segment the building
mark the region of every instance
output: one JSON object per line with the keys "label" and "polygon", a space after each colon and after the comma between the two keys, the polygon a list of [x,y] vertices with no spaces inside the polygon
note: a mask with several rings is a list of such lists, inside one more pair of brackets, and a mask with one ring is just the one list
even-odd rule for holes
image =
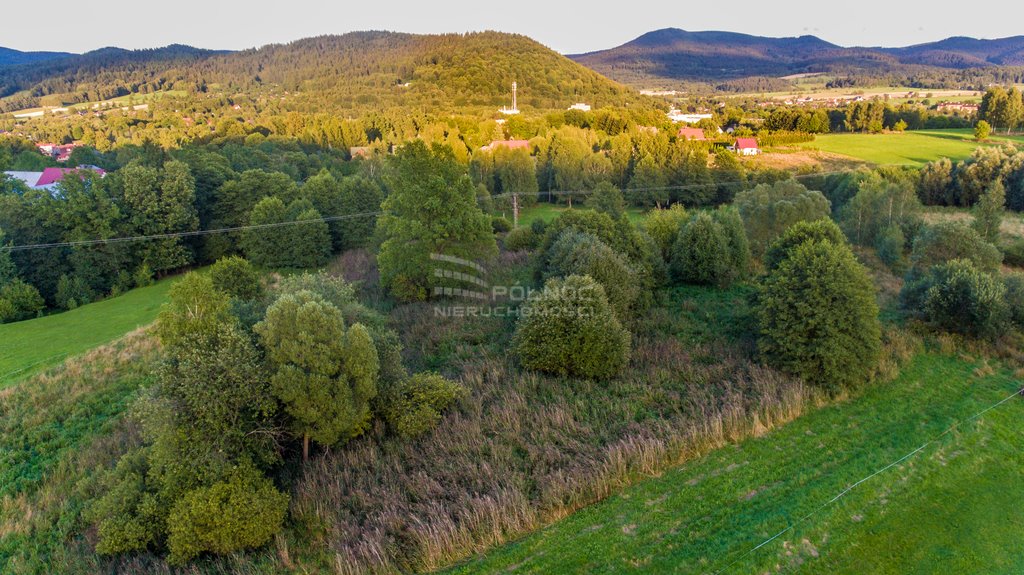
{"label": "building", "polygon": [[38,143],[37,148],[43,155],[48,156],[59,162],[65,162],[69,160],[71,153],[78,145],[73,143],[65,145],[60,145],[48,143]]}
{"label": "building", "polygon": [[103,169],[89,165],[82,165],[75,168],[47,168],[41,172],[31,172],[13,171],[3,172],[7,176],[21,181],[26,184],[29,188],[46,190],[51,192],[56,188],[57,184],[61,181],[69,174],[84,170],[92,171],[100,177],[104,177],[106,173]]}
{"label": "building", "polygon": [[685,127],[679,129],[677,136],[681,139],[689,141],[706,141],[706,138],[703,129],[689,127]]}
{"label": "building", "polygon": [[496,140],[481,148],[484,151],[493,151],[499,148],[512,149],[523,149],[530,150],[531,146],[528,140]]}
{"label": "building", "polygon": [[575,103],[568,108],[568,110],[578,110],[584,112],[590,112],[592,108],[589,104],[583,103]]}
{"label": "building", "polygon": [[760,154],[760,150],[756,138],[737,138],[736,143],[729,149],[740,155],[748,156]]}
{"label": "building", "polygon": [[354,160],[354,159],[359,158],[370,158],[373,153],[373,149],[368,146],[358,146],[354,147],[350,147],[350,158]]}
{"label": "building", "polygon": [[670,121],[680,123],[678,122],[685,123],[694,124],[704,119],[710,119],[714,116],[709,113],[685,113],[677,109],[671,108],[667,115]]}

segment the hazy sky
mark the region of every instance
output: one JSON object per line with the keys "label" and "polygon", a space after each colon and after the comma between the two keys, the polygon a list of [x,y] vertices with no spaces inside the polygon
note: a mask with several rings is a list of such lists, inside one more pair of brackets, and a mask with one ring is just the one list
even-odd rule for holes
{"label": "hazy sky", "polygon": [[[105,46],[145,48],[181,43],[206,48],[241,49],[317,35],[370,29],[425,33],[497,30],[526,34],[560,52],[573,53],[613,47],[654,29],[673,27],[689,30],[723,30],[774,36],[813,34],[840,45],[899,46],[931,41],[955,35],[995,38],[1023,33],[1015,2],[1005,2],[1006,18],[958,17],[972,5],[963,1],[933,0],[925,4],[887,0],[858,0],[851,2],[760,0],[677,2],[642,0],[609,3],[544,0],[424,0],[272,1],[174,0],[156,3],[122,0],[107,0],[97,5],[67,0],[52,0],[39,11],[28,0],[13,0],[0,17],[0,46],[24,50],[86,51]],[[999,10],[999,4],[989,6],[990,13]]]}

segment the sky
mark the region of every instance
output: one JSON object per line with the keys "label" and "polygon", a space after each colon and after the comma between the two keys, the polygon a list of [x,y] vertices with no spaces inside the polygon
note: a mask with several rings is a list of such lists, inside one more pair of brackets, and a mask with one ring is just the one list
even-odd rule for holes
{"label": "sky", "polygon": [[[919,3],[887,0],[858,0],[852,3],[799,0],[733,0],[714,2],[681,2],[642,0],[612,3],[547,0],[433,0],[335,1],[298,0],[276,1],[174,0],[158,3],[141,3],[136,0],[106,0],[100,5],[86,5],[77,0],[51,0],[46,8],[47,17],[28,9],[27,0],[13,0],[25,10],[4,6],[0,20],[23,21],[22,25],[0,26],[0,46],[26,51],[44,50],[82,52],[102,47],[151,48],[176,43],[212,49],[243,49],[319,35],[372,29],[420,33],[459,32],[495,30],[525,34],[562,53],[578,53],[614,47],[652,30],[671,27],[689,30],[722,30],[769,36],[816,35],[829,42],[847,46],[901,46],[938,40],[954,35],[995,38],[1021,34],[1018,17],[992,18],[954,17],[967,7],[961,0],[930,0],[924,10]],[[45,25],[29,25],[38,17],[45,17]]]}

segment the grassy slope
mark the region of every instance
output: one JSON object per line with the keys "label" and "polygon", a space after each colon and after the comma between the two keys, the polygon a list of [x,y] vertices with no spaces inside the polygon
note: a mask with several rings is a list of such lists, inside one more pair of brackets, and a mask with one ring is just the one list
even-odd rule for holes
{"label": "grassy slope", "polygon": [[[879,164],[921,165],[945,157],[958,160],[968,157],[978,145],[973,139],[972,130],[927,130],[888,134],[832,134],[820,135],[812,142],[800,145],[805,148],[846,155],[869,162]],[[993,135],[992,141],[997,142],[1013,141],[1019,143],[1024,141],[1024,137],[1016,136],[1007,138],[1003,136]]]}
{"label": "grassy slope", "polygon": [[896,381],[870,389],[856,399],[811,413],[765,436],[722,449],[627,490],[528,537],[455,570],[459,573],[497,572],[514,567],[516,573],[587,572],[766,573],[776,571],[818,573],[1018,573],[1024,570],[1024,544],[1019,537],[1024,521],[1014,510],[1024,505],[1024,492],[1009,487],[1024,479],[1024,458],[1018,424],[1024,413],[1024,400],[1015,399],[924,449],[911,459],[873,478],[769,544],[744,557],[756,545],[822,505],[851,484],[909,452],[952,425],[1006,396],[1020,385],[1008,373],[991,373],[977,361],[925,353],[914,360]]}
{"label": "grassy slope", "polygon": [[114,340],[139,327],[151,323],[155,318],[174,280],[169,278],[147,287],[133,290],[121,296],[90,304],[70,311],[21,322],[0,325],[0,388],[57,363],[65,357],[83,352]]}
{"label": "grassy slope", "polygon": [[[555,219],[563,212],[569,209],[567,206],[553,204],[545,202],[541,202],[536,205],[522,210],[521,209],[519,222],[520,226],[529,226],[534,220],[543,220],[549,222]],[[641,221],[644,216],[644,211],[638,208],[631,207],[626,209],[626,214],[630,221],[635,224]],[[574,209],[588,209],[586,208],[574,207]]]}

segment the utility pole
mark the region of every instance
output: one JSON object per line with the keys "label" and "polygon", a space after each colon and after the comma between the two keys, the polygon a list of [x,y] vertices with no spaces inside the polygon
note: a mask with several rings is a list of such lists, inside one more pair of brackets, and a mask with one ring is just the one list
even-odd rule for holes
{"label": "utility pole", "polygon": [[512,194],[514,228],[518,228],[519,214],[518,198],[518,194]]}

